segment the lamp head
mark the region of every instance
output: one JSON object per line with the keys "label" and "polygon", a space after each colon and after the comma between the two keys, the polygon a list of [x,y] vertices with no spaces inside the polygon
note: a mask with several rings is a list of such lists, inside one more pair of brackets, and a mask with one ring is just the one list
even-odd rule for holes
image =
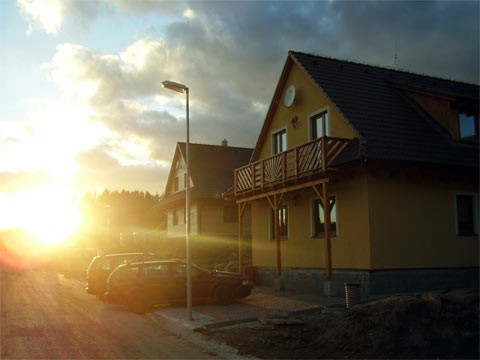
{"label": "lamp head", "polygon": [[182,84],[171,81],[166,80],[162,82],[163,87],[177,92],[182,93],[188,92],[188,87]]}

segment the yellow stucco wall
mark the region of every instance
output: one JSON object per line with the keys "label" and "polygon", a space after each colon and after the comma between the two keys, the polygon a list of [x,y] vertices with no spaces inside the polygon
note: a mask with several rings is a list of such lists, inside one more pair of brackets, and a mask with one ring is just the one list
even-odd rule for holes
{"label": "yellow stucco wall", "polygon": [[[298,67],[294,65],[286,81],[286,89],[290,85],[294,85],[296,89],[296,97],[292,106],[288,108],[283,103],[284,92],[276,103],[276,110],[274,114],[269,133],[262,147],[260,154],[260,159],[268,157],[272,155],[272,133],[276,132],[283,129],[287,129],[287,147],[290,148],[306,143],[310,140],[309,130],[309,117],[324,110],[328,110],[330,121],[330,129],[332,137],[337,137],[353,139],[358,136],[347,122],[342,115],[322,92]],[[299,118],[295,129],[291,124],[291,119],[296,116]]]}
{"label": "yellow stucco wall", "polygon": [[478,199],[478,188],[474,186],[460,186],[445,181],[420,179],[413,177],[403,177],[369,176],[368,182],[369,186],[370,222],[372,254],[372,269],[397,268],[469,267],[479,265],[479,242],[478,237],[456,236],[455,209],[455,193],[476,193]]}
{"label": "yellow stucco wall", "polygon": [[[383,175],[375,176],[368,174],[366,170],[361,170],[350,180],[330,185],[330,192],[337,197],[337,235],[332,238],[332,264],[334,269],[397,269],[420,268],[479,267],[479,236],[456,236],[455,209],[455,194],[476,194],[478,200],[478,190],[473,186],[459,187],[447,182],[433,182],[412,177],[395,178]],[[282,267],[325,268],[324,239],[312,237],[312,210],[311,201],[315,196],[312,190],[288,193],[284,198],[284,203],[288,204],[289,222],[289,235],[288,240],[281,241]],[[253,257],[253,265],[276,267],[276,248],[270,234],[270,212],[267,200],[256,200],[252,205]]]}
{"label": "yellow stucco wall", "polygon": [[[199,212],[200,216],[199,222],[200,224],[199,235],[205,234],[208,235],[219,236],[236,237],[238,233],[238,221],[232,222],[224,222],[224,207],[226,203],[222,201],[215,201],[203,201],[199,206]],[[229,203],[230,206],[237,206],[235,203],[231,204]]]}
{"label": "yellow stucco wall", "polygon": [[[385,175],[373,176],[364,166],[358,165],[353,177],[329,185],[330,192],[337,196],[338,233],[332,240],[332,264],[334,269],[384,269],[470,267],[479,265],[479,246],[478,237],[460,237],[455,234],[455,193],[476,193],[478,199],[478,186],[467,186],[459,187],[447,181],[428,181],[419,177],[402,175],[394,177]],[[272,133],[282,129],[287,129],[287,147],[292,148],[310,140],[308,119],[313,114],[327,109],[330,117],[331,137],[353,138],[357,135],[340,113],[301,70],[294,65],[285,83],[285,89],[293,83],[298,93],[295,102],[289,109],[283,105],[283,92],[280,98],[273,101],[275,107],[270,128],[260,151],[259,160],[272,155]],[[289,218],[289,233],[288,240],[281,241],[282,267],[325,268],[324,239],[312,237],[312,207],[311,202],[315,195],[311,188],[285,194],[284,203],[288,204]],[[270,207],[267,199],[260,199],[252,202],[252,247],[253,265],[260,266],[276,267],[276,248],[270,232]],[[293,127],[290,122],[294,116],[298,116],[297,128]]]}
{"label": "yellow stucco wall", "polygon": [[[260,152],[259,160],[272,155],[272,134],[285,128],[287,132],[287,148],[292,148],[303,144],[311,140],[310,131],[310,116],[327,110],[329,118],[330,136],[353,139],[358,135],[332,103],[301,69],[294,65],[286,80],[285,91],[292,83],[296,89],[296,97],[292,106],[286,107],[283,102],[284,91],[274,103],[275,109],[267,136]],[[370,263],[370,257],[367,200],[367,183],[364,175],[360,174],[347,182],[331,185],[329,191],[337,195],[338,233],[332,240],[332,262],[335,268],[367,268]],[[286,194],[283,202],[288,204],[289,218],[289,239],[281,242],[282,252],[282,267],[316,267],[323,268],[325,264],[325,239],[312,237],[312,201],[316,196],[311,187],[303,190]],[[270,232],[270,206],[265,198],[252,203],[252,248],[253,264],[259,266],[276,266],[276,248]],[[295,127],[291,126],[292,117],[299,117]]]}
{"label": "yellow stucco wall", "polygon": [[[367,182],[365,174],[359,174],[352,179],[339,183],[330,185],[330,193],[336,196],[337,202],[337,235],[331,239],[332,249],[332,261],[334,268],[350,269],[355,268],[369,268],[370,262],[368,207]],[[310,188],[305,190],[285,195],[283,203],[288,205],[289,231],[288,240],[281,241],[282,267],[302,267],[325,268],[325,242],[324,238],[313,237],[312,202],[316,196],[313,190]],[[253,248],[252,252],[254,265],[261,266],[276,266],[276,252],[275,241],[271,239],[270,220],[270,211],[267,199],[254,201],[252,208],[253,214],[252,222],[253,240]]]}

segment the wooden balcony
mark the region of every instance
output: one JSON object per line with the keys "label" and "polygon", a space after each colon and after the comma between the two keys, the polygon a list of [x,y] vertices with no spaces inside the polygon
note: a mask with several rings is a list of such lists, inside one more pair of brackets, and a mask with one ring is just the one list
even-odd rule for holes
{"label": "wooden balcony", "polygon": [[347,139],[327,137],[323,137],[286,151],[234,170],[234,192],[235,196],[263,190],[265,188],[290,181],[299,180],[304,177],[320,172],[325,171],[351,140]]}

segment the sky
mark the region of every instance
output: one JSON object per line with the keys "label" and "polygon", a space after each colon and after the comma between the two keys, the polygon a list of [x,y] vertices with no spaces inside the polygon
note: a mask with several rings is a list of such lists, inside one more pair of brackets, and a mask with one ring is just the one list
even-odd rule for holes
{"label": "sky", "polygon": [[479,1],[253,1],[33,0],[0,0],[0,190],[0,219],[0,227],[10,225],[36,201],[64,197],[81,197],[85,192],[100,193],[105,189],[163,193],[177,141],[185,141],[185,95],[162,88],[162,81],[169,80],[185,84],[190,90],[190,142],[220,145],[224,137],[231,146],[254,147],[289,50],[298,51],[479,84]]}

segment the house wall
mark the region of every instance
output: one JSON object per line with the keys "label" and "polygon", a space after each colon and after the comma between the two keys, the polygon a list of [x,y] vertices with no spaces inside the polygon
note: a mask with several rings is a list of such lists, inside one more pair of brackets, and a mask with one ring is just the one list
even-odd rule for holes
{"label": "house wall", "polygon": [[[281,241],[282,276],[287,289],[314,290],[337,295],[343,294],[343,283],[351,281],[362,284],[362,294],[380,294],[392,291],[414,291],[418,289],[443,289],[447,287],[471,287],[478,283],[479,248],[478,237],[458,237],[455,233],[455,193],[478,193],[478,184],[460,186],[442,179],[427,179],[423,177],[372,175],[365,166],[358,166],[353,177],[329,184],[329,192],[337,196],[338,234],[331,238],[333,277],[325,281],[325,267],[324,238],[312,238],[311,201],[316,195],[310,188],[285,194],[283,201],[288,204],[289,224],[289,239]],[[287,130],[287,149],[306,143],[310,140],[309,116],[326,109],[330,119],[330,137],[354,138],[358,136],[345,118],[329,100],[295,64],[286,77],[284,91],[290,84],[295,84],[297,95],[294,103],[289,109],[283,105],[283,93],[272,101],[271,121],[268,133],[262,141],[258,159],[263,159],[272,155],[272,133],[283,129]],[[276,274],[276,245],[271,235],[270,205],[266,198],[251,201],[252,209],[252,263],[255,268],[255,277],[259,284],[273,285]],[[454,136],[458,136],[458,123],[457,114],[451,111],[450,104],[430,102],[431,99],[415,98],[438,119],[435,106],[439,106],[443,117],[443,124]],[[291,120],[298,116],[296,127],[292,127]]]}
{"label": "house wall", "polygon": [[[358,136],[343,116],[318,87],[316,87],[303,71],[296,66],[293,66],[286,82],[285,91],[292,83],[296,89],[296,97],[292,106],[288,109],[283,103],[284,94],[278,99],[270,128],[269,134],[265,140],[261,150],[259,159],[263,159],[272,155],[272,133],[283,129],[287,129],[287,147],[292,148],[310,141],[310,135],[309,116],[324,110],[328,110],[330,119],[330,124],[331,136],[352,139]],[[291,119],[297,115],[298,119],[295,129],[291,124]]]}
{"label": "house wall", "polygon": [[394,176],[370,175],[368,179],[370,229],[371,233],[372,269],[436,268],[479,266],[479,246],[478,237],[456,236],[455,209],[455,193],[478,193],[478,187],[474,185],[460,185],[446,181],[414,178],[406,176]]}
{"label": "house wall", "polygon": [[[283,129],[287,130],[287,148],[295,147],[310,141],[310,116],[327,109],[330,123],[330,137],[353,138],[357,137],[356,133],[338,110],[304,72],[296,66],[293,66],[286,80],[285,91],[292,83],[296,89],[296,97],[292,106],[288,108],[283,104],[284,92],[276,103],[269,131],[261,150],[259,160],[272,155],[272,133]],[[368,241],[367,183],[364,175],[360,175],[354,179],[332,185],[330,191],[337,194],[338,221],[339,231],[336,237],[332,238],[332,260],[334,267],[345,268],[359,267],[366,268],[370,265],[370,252]],[[316,195],[312,188],[285,195],[284,202],[289,203],[289,239],[281,242],[282,260],[282,267],[306,267],[325,268],[325,239],[312,237],[312,202]],[[252,263],[257,266],[276,266],[276,252],[275,241],[271,239],[269,202],[265,199],[252,202]],[[291,126],[292,117],[299,117],[295,127]]]}
{"label": "house wall", "polygon": [[[167,237],[170,238],[181,237],[185,237],[186,230],[185,211],[185,207],[184,205],[180,207],[172,208],[168,209],[167,216]],[[197,204],[193,203],[190,206],[190,214],[191,234],[194,235],[198,233],[198,209]],[[178,221],[177,225],[173,225],[174,211],[178,211]]]}
{"label": "house wall", "polygon": [[[174,183],[173,179],[178,178],[178,191],[184,191],[187,185],[186,182],[186,163],[180,155],[176,160],[172,166],[173,167],[172,180],[168,185],[166,189],[166,195],[170,195],[175,193]],[[194,187],[192,180],[190,180],[190,188]]]}
{"label": "house wall", "polygon": [[[219,236],[234,237],[238,236],[238,221],[232,222],[224,222],[224,207],[228,203],[223,201],[211,201],[207,202],[202,202],[199,209],[200,224],[199,235],[205,234],[206,235]],[[235,202],[229,205],[236,207]]]}
{"label": "house wall", "polygon": [[[336,196],[337,202],[337,235],[331,238],[332,250],[332,266],[337,269],[370,268],[370,257],[368,207],[367,178],[365,173],[359,172],[354,178],[330,185],[330,193]],[[324,238],[313,237],[312,202],[317,196],[311,188],[286,194],[283,203],[288,204],[289,231],[288,240],[281,240],[282,268],[325,268],[325,242]],[[276,267],[276,246],[271,234],[270,206],[266,198],[253,202],[252,207],[252,228],[253,232],[252,253],[254,266],[271,266]]]}

